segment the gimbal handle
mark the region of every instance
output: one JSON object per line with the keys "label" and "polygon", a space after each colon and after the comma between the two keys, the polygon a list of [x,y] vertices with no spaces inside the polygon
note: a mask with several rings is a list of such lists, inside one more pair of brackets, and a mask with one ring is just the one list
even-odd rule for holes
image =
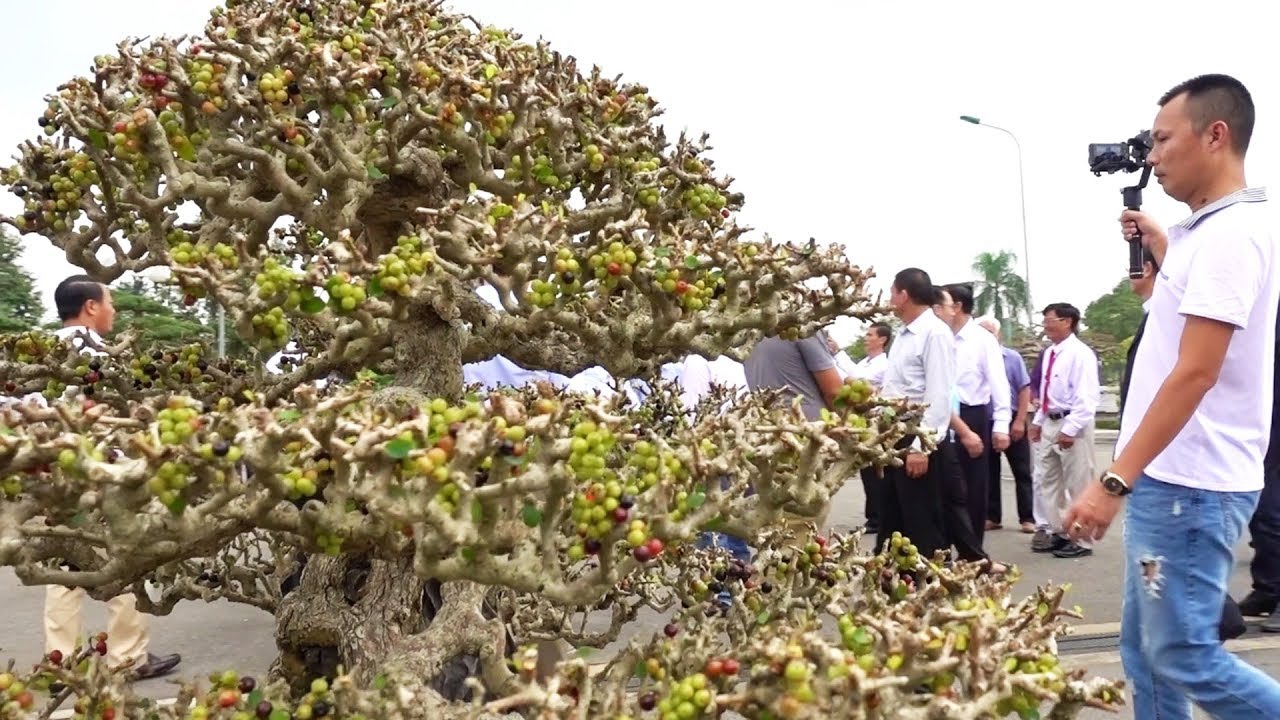
{"label": "gimbal handle", "polygon": [[[1122,188],[1125,209],[1137,211],[1141,209],[1142,201],[1142,191],[1147,185],[1152,169],[1150,165],[1144,165],[1138,185]],[[1144,274],[1143,252],[1141,231],[1137,230],[1135,236],[1129,239],[1129,279],[1141,279]]]}

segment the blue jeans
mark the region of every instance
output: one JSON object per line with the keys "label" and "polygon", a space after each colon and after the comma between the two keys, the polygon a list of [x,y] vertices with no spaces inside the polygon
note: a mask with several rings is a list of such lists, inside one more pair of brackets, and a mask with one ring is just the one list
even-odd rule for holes
{"label": "blue jeans", "polygon": [[1125,672],[1132,686],[1135,717],[1156,720],[1192,720],[1192,703],[1219,720],[1274,720],[1280,717],[1280,683],[1228,652],[1219,640],[1218,629],[1230,571],[1234,563],[1233,551],[1258,502],[1260,492],[1216,492],[1168,484],[1143,475],[1128,501],[1124,519],[1125,581],[1120,649]]}
{"label": "blue jeans", "polygon": [[730,553],[733,557],[746,563],[750,563],[752,550],[744,540],[724,533],[714,532],[703,532],[697,537],[696,548],[705,550],[714,547],[723,549]]}

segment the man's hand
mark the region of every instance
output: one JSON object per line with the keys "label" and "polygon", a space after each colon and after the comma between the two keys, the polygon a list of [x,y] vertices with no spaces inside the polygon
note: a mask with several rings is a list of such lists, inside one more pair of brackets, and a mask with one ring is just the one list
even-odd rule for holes
{"label": "man's hand", "polygon": [[1124,499],[1107,493],[1099,481],[1091,483],[1072,504],[1064,520],[1064,529],[1073,541],[1084,539],[1094,541],[1102,539],[1118,513]]}
{"label": "man's hand", "polygon": [[1074,446],[1075,438],[1069,435],[1064,432],[1059,433],[1058,443],[1061,449],[1066,450]]}
{"label": "man's hand", "polygon": [[1020,442],[1026,433],[1026,420],[1020,421],[1016,420],[1010,425],[1010,438],[1012,442]]}
{"label": "man's hand", "polygon": [[1164,257],[1167,248],[1168,238],[1163,228],[1146,213],[1134,210],[1124,210],[1120,217],[1123,238],[1127,241],[1133,238],[1140,232],[1142,245],[1150,250],[1158,265],[1163,265]]}
{"label": "man's hand", "polygon": [[1010,435],[1002,433],[994,433],[992,437],[992,449],[997,452],[1004,452],[1010,445]]}
{"label": "man's hand", "polygon": [[928,470],[928,456],[920,452],[912,451],[907,454],[905,465],[907,475],[911,478],[918,478],[924,476]]}
{"label": "man's hand", "polygon": [[1041,439],[1041,428],[1039,425],[1031,424],[1029,431],[1029,438],[1032,443],[1038,443]]}
{"label": "man's hand", "polygon": [[961,435],[960,439],[961,443],[968,453],[970,457],[975,458],[979,457],[982,453],[984,447],[981,438],[975,433],[971,431]]}

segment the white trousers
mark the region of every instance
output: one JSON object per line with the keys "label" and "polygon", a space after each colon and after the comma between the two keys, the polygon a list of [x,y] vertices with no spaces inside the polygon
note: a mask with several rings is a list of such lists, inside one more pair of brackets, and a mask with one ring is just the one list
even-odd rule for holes
{"label": "white trousers", "polygon": [[[118,667],[132,660],[132,667],[136,668],[146,663],[149,636],[147,619],[136,608],[136,598],[132,593],[107,600],[108,620],[107,659],[110,667]],[[44,620],[46,654],[56,649],[67,654],[84,643],[85,637],[82,626],[82,607],[86,594],[83,589],[49,585],[46,589]]]}
{"label": "white trousers", "polygon": [[[1049,531],[1061,536],[1066,537],[1063,521],[1073,498],[1079,495],[1095,477],[1094,430],[1092,424],[1083,430],[1069,449],[1060,448],[1058,442],[1064,420],[1055,420],[1046,418],[1041,433],[1041,441],[1035,445],[1036,498],[1043,516],[1037,514],[1036,519],[1038,526],[1042,518]],[[1092,547],[1090,542],[1082,540],[1078,544],[1084,547]]]}

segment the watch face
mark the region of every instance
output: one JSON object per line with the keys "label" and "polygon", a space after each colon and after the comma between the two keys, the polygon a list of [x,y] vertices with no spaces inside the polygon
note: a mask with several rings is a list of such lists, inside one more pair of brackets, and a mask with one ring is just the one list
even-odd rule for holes
{"label": "watch face", "polygon": [[1117,478],[1110,476],[1102,478],[1102,482],[1106,491],[1112,494],[1119,495],[1124,493],[1127,489],[1124,483]]}

